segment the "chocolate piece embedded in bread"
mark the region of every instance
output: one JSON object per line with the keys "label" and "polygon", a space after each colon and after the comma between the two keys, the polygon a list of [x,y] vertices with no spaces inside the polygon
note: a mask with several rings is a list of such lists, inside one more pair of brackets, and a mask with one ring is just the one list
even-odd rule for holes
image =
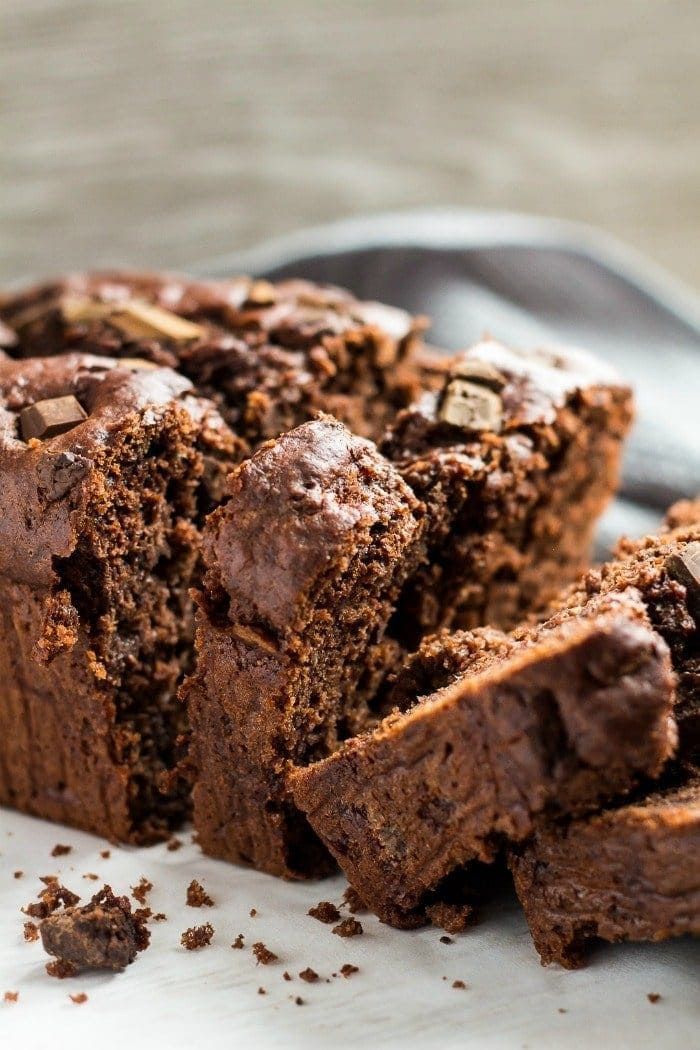
{"label": "chocolate piece embedded in bread", "polygon": [[492,862],[504,842],[520,842],[530,835],[541,817],[586,811],[601,801],[630,790],[643,775],[658,775],[676,742],[671,714],[675,682],[666,645],[650,627],[642,602],[630,593],[592,603],[585,616],[561,617],[554,623],[508,636],[490,629],[429,640],[400,675],[392,698],[400,707],[374,730],[354,737],[328,758],[294,772],[290,781],[295,800],[365,902],[387,923],[408,928],[424,921],[426,910],[440,900],[441,885],[469,861]]}
{"label": "chocolate piece embedded in bread", "polygon": [[249,449],[325,411],[346,422],[354,432],[377,438],[398,408],[406,406],[420,391],[425,371],[422,363],[413,360],[426,321],[384,304],[358,301],[345,290],[292,279],[276,284],[244,277],[227,280],[193,280],[173,275],[118,272],[77,274],[22,290],[0,301],[0,317],[8,334],[6,350],[14,356],[47,355],[77,349],[117,357],[139,357],[175,368],[192,380],[199,392],[215,401],[222,414]]}
{"label": "chocolate piece embedded in bread", "polygon": [[700,935],[700,771],[691,768],[676,774],[671,783],[628,804],[609,808],[591,817],[575,820],[565,827],[542,827],[522,850],[512,853],[509,864],[536,948],[544,964],[555,962],[570,968],[583,964],[587,945],[597,939],[608,941],[659,941],[688,934]]}
{"label": "chocolate piece embedded in bread", "polygon": [[291,877],[311,876],[330,869],[330,859],[291,800],[286,784],[287,769],[329,754],[343,738],[357,732],[372,718],[371,701],[396,656],[396,644],[385,637],[385,629],[403,583],[422,553],[423,509],[407,485],[370,442],[354,436],[338,422],[326,417],[303,425],[263,447],[230,476],[228,502],[210,516],[204,534],[205,580],[197,605],[197,668],[184,687],[191,724],[191,760],[198,774],[194,790],[195,825],[201,847],[214,856],[247,862],[265,871]]}
{"label": "chocolate piece embedded in bread", "polygon": [[192,655],[193,617],[189,592],[197,566],[200,518],[218,498],[233,457],[234,439],[211,403],[193,396],[190,382],[167,368],[131,369],[111,360],[82,354],[0,363],[0,483],[3,493],[0,538],[0,802],[32,814],[70,824],[114,839],[142,842],[165,837],[187,811],[187,793],[182,786],[162,795],[158,777],[180,759],[177,738],[185,723],[175,692]]}
{"label": "chocolate piece embedded in bread", "polygon": [[505,629],[513,627],[532,611],[539,610],[588,565],[593,526],[617,487],[621,447],[632,418],[631,391],[608,365],[581,351],[565,349],[517,351],[487,341],[454,359],[441,393],[427,393],[417,405],[402,412],[381,447],[430,510],[429,558],[402,599],[393,631],[413,648],[426,631],[450,625],[466,628],[487,624]]}

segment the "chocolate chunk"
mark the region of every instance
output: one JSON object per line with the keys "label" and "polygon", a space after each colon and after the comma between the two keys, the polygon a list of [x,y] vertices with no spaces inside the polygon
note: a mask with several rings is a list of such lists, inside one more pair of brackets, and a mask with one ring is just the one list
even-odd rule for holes
{"label": "chocolate chunk", "polygon": [[159,367],[156,363],[142,358],[130,357],[124,357],[119,359],[119,367],[127,368],[131,370],[152,370]]}
{"label": "chocolate chunk", "polygon": [[179,316],[154,305],[134,300],[124,304],[113,310],[108,321],[120,330],[127,338],[135,340],[155,338],[166,338],[177,342],[195,340],[201,338],[205,331],[202,326],[190,322]]}
{"label": "chocolate chunk", "polygon": [[506,385],[506,379],[499,371],[486,361],[473,357],[466,356],[457,358],[450,370],[450,378],[463,380],[486,387],[498,394]]}
{"label": "chocolate chunk", "polygon": [[204,328],[155,305],[135,299],[124,302],[105,302],[77,297],[64,297],[61,303],[61,313],[66,321],[75,323],[95,321],[104,321],[116,328],[129,340],[137,341],[142,339],[163,338],[178,342],[199,339],[204,333]]}
{"label": "chocolate chunk", "polygon": [[2,322],[0,320],[0,347],[7,348],[16,346],[18,342],[18,336],[14,331]]}
{"label": "chocolate chunk", "polygon": [[686,543],[679,551],[668,556],[665,564],[668,574],[686,587],[688,607],[695,619],[700,619],[700,541]]}
{"label": "chocolate chunk", "polygon": [[22,410],[20,414],[20,428],[23,440],[28,441],[33,438],[48,439],[69,431],[87,418],[87,414],[73,395],[42,400]]}
{"label": "chocolate chunk", "polygon": [[246,297],[246,302],[257,306],[270,305],[274,303],[276,298],[274,286],[269,281],[262,280],[254,280],[251,284]]}
{"label": "chocolate chunk", "polygon": [[501,432],[503,419],[503,408],[500,396],[492,390],[478,383],[456,378],[449,382],[441,405],[438,412],[440,420],[471,432],[480,432],[484,431]]}

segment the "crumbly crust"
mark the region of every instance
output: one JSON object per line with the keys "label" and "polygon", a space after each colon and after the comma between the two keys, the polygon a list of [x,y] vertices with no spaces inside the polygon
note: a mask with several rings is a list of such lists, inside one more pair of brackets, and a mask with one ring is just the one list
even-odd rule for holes
{"label": "crumbly crust", "polygon": [[241,454],[249,454],[261,441],[275,437],[325,410],[347,423],[355,433],[378,438],[396,410],[412,402],[431,373],[414,358],[427,322],[395,308],[374,302],[361,302],[342,289],[292,279],[275,284],[246,277],[196,281],[175,275],[116,271],[78,274],[24,289],[0,302],[0,318],[16,337],[8,352],[18,356],[50,355],[73,348],[114,357],[138,357],[177,369],[192,381],[200,393],[212,399],[242,442]]}

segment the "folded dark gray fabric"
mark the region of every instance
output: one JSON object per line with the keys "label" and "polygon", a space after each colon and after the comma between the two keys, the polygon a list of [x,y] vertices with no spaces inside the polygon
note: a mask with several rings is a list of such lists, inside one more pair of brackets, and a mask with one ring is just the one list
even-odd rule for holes
{"label": "folded dark gray fabric", "polygon": [[299,276],[346,286],[361,297],[385,301],[432,317],[431,342],[452,351],[466,346],[486,333],[516,346],[558,342],[584,346],[613,361],[636,390],[638,419],[627,450],[621,495],[600,526],[599,545],[601,554],[620,533],[639,534],[654,528],[663,509],[675,499],[700,493],[700,300],[670,277],[603,234],[570,223],[504,213],[439,210],[357,218],[289,235],[247,252],[200,265],[200,272],[221,274],[248,272],[272,278]]}

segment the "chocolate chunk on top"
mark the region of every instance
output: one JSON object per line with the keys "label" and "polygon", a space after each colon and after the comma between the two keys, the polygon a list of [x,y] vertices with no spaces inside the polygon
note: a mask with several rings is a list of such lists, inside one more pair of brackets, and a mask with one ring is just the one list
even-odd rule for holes
{"label": "chocolate chunk on top", "polygon": [[669,555],[666,561],[666,568],[669,575],[686,587],[688,607],[696,619],[700,618],[700,541],[686,543],[685,547]]}
{"label": "chocolate chunk on top", "polygon": [[454,377],[447,385],[443,399],[438,410],[440,420],[467,431],[476,433],[484,431],[501,432],[503,420],[503,407],[501,398],[496,392],[476,382]]}
{"label": "chocolate chunk on top", "polygon": [[452,379],[460,379],[474,384],[483,386],[498,393],[506,386],[507,381],[504,375],[488,362],[465,354],[457,357],[451,365],[449,374]]}
{"label": "chocolate chunk on top", "polygon": [[20,414],[20,427],[23,440],[28,441],[33,438],[46,439],[57,436],[72,429],[87,418],[87,414],[73,394],[65,396],[36,401],[33,405],[24,408]]}

